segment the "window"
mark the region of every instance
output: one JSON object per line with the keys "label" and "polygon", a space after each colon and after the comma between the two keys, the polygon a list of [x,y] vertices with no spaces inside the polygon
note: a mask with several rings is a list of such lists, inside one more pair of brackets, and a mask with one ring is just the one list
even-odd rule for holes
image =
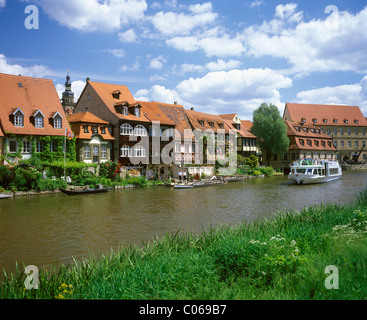
{"label": "window", "polygon": [[107,159],[107,147],[106,145],[102,145],[101,148],[101,158],[103,159]]}
{"label": "window", "polygon": [[339,122],[337,121],[339,120],[335,119],[332,121],[336,124]]}
{"label": "window", "polygon": [[106,134],[106,127],[101,127],[101,134]]}
{"label": "window", "polygon": [[93,133],[98,133],[98,125],[97,127],[96,125],[92,127]]}
{"label": "window", "polygon": [[44,145],[43,141],[37,141],[36,144],[36,152],[39,153],[44,151]]}
{"label": "window", "polygon": [[355,141],[355,147],[358,148],[359,146],[359,141]]}
{"label": "window", "polygon": [[327,119],[323,119],[323,123],[327,124],[326,123],[328,122]]}
{"label": "window", "polygon": [[360,122],[358,120],[354,120],[354,123],[357,124]]}
{"label": "window", "polygon": [[362,145],[363,147],[367,144],[366,143],[365,141],[362,141]]}
{"label": "window", "polygon": [[15,140],[10,140],[9,143],[9,152],[14,153],[12,152],[17,152],[17,141]]}
{"label": "window", "polygon": [[340,141],[340,147],[344,147],[344,141]]}
{"label": "window", "polygon": [[319,148],[319,141],[315,140],[314,142],[317,148],[318,146]]}
{"label": "window", "polygon": [[123,108],[123,115],[128,116],[129,112],[128,114],[128,108],[129,107],[125,106]]}
{"label": "window", "polygon": [[135,110],[135,115],[136,117],[140,117],[140,108],[136,107]]}
{"label": "window", "polygon": [[86,159],[90,159],[91,156],[90,151],[90,147],[89,145],[85,145],[84,148],[84,158]]}
{"label": "window", "polygon": [[324,148],[326,146],[325,141],[321,141],[321,144]]}
{"label": "window", "polygon": [[30,153],[31,150],[30,145],[30,141],[23,141],[23,153]]}
{"label": "window", "polygon": [[331,141],[328,141],[328,146],[331,147],[332,147],[332,145]]}
{"label": "window", "polygon": [[362,129],[362,134],[364,137],[365,133],[365,129]]}
{"label": "window", "polygon": [[300,127],[296,126],[298,127],[295,127],[295,130],[299,132],[300,132]]}
{"label": "window", "polygon": [[331,129],[329,127],[327,130],[327,135],[331,136],[329,135],[331,135]]}
{"label": "window", "polygon": [[338,141],[334,141],[334,144],[335,148],[338,148]]}
{"label": "window", "polygon": [[307,144],[310,146],[312,146],[312,141],[311,140],[307,140]]}
{"label": "window", "polygon": [[348,141],[348,147],[350,148],[352,144],[351,141]]}
{"label": "window", "polygon": [[145,157],[146,155],[146,151],[144,147],[140,146],[139,146],[135,148],[134,151],[135,157]]}
{"label": "window", "polygon": [[296,154],[294,153],[291,154],[291,159],[292,161],[296,160]]}
{"label": "window", "polygon": [[131,148],[128,146],[126,145],[122,147],[121,150],[121,157],[131,157],[132,153]]}
{"label": "window", "polygon": [[359,130],[357,129],[355,129],[355,135],[359,135]]}
{"label": "window", "polygon": [[304,140],[303,139],[299,139],[300,144],[303,146],[304,146]]}
{"label": "window", "polygon": [[348,136],[349,135],[351,135],[351,129],[347,129]]}
{"label": "window", "polygon": [[134,135],[137,136],[147,136],[147,132],[146,128],[142,125],[137,125],[134,130]]}
{"label": "window", "polygon": [[120,127],[120,135],[133,135],[133,131],[134,131],[132,126],[129,124],[126,123],[124,124]]}
{"label": "window", "polygon": [[317,124],[315,123],[317,123],[317,119],[314,118],[313,121],[313,123]]}
{"label": "window", "polygon": [[302,123],[305,123],[306,121],[305,117],[304,119],[303,117],[301,120]]}
{"label": "window", "polygon": [[62,127],[62,119],[58,117],[56,118],[54,118],[54,128],[59,129],[63,128]]}
{"label": "window", "polygon": [[56,141],[51,141],[50,147],[50,151],[53,152],[57,151],[56,150]]}
{"label": "window", "polygon": [[336,129],[334,129],[334,136],[336,136],[338,132],[338,130]]}
{"label": "window", "polygon": [[345,119],[344,122],[346,124],[348,124],[348,120]]}
{"label": "window", "polygon": [[84,133],[88,133],[89,132],[88,125],[84,125],[83,127],[84,131]]}
{"label": "window", "polygon": [[43,122],[43,118],[42,116],[38,116],[36,117],[35,118],[35,127],[38,128],[43,128],[44,126]]}
{"label": "window", "polygon": [[93,156],[99,156],[99,146],[97,145],[93,145],[93,149],[92,147],[93,152]]}
{"label": "window", "polygon": [[344,129],[340,129],[340,135],[344,135]]}
{"label": "window", "polygon": [[17,127],[22,127],[23,125],[23,116],[21,115],[15,115],[14,118],[14,125]]}

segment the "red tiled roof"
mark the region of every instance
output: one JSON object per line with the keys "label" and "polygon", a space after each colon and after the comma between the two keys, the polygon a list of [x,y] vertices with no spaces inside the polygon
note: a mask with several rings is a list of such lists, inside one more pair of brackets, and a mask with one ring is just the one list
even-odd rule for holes
{"label": "red tiled roof", "polygon": [[[284,119],[286,117],[286,113],[288,110],[290,118],[285,120],[300,122],[304,119],[306,123],[313,123],[317,125],[358,126],[367,126],[367,121],[358,106],[334,105],[301,104],[291,103],[287,103],[285,108],[284,115]],[[347,123],[344,122],[346,119]],[[337,123],[334,122],[335,119]],[[358,123],[354,122],[357,121]]]}
{"label": "red tiled roof", "polygon": [[[319,127],[312,125],[301,125],[299,122],[285,121],[287,128],[287,134],[290,139],[290,150],[305,150],[328,151],[337,151],[334,145],[331,137],[323,132]],[[311,143],[311,147],[308,143],[309,140]],[[302,144],[300,140],[303,140],[303,144]]]}
{"label": "red tiled roof", "polygon": [[101,119],[95,115],[89,112],[81,112],[79,113],[75,113],[69,116],[68,119],[69,123],[77,123],[79,122],[88,123],[103,124],[107,125],[109,123],[108,122]]}
{"label": "red tiled roof", "polygon": [[241,120],[241,124],[246,128],[249,130],[252,128],[253,124],[253,122],[249,120]]}
{"label": "red tiled roof", "polygon": [[[1,126],[4,133],[8,132],[14,134],[24,135],[61,136],[65,135],[65,128],[71,130],[69,125],[54,84],[52,80],[4,74],[0,74],[0,116]],[[23,123],[23,127],[15,127],[10,119],[10,115],[19,108],[24,115]],[[39,109],[44,117],[44,128],[36,128],[31,121],[33,116]],[[51,119],[58,111],[62,118],[62,129],[54,129]]]}
{"label": "red tiled roof", "polygon": [[[185,109],[185,111],[194,129],[196,129],[204,131],[210,129],[215,131],[213,132],[217,132],[218,130],[222,130],[224,129],[227,133],[232,128],[226,123],[225,119],[222,119],[221,116],[204,113],[192,110],[189,110]],[[220,123],[222,125],[223,123],[223,128],[220,127]]]}
{"label": "red tiled roof", "polygon": [[[105,83],[90,81],[89,79],[88,83],[95,91],[108,108],[114,115],[123,120],[128,120],[138,122],[151,122],[144,115],[144,110],[141,111],[140,117],[136,117],[135,115],[131,114],[127,116],[116,112],[115,106],[127,104],[130,107],[138,105],[134,98],[127,87],[128,86]],[[118,92],[120,92],[119,99],[115,99],[113,95]]]}
{"label": "red tiled roof", "polygon": [[[81,113],[76,113],[69,116],[68,119],[69,123],[70,123],[76,139],[83,139],[90,140],[95,133],[92,130],[92,125],[98,125],[98,134],[105,140],[115,140],[111,135],[107,127],[108,123],[93,114],[89,112],[83,112]],[[88,125],[88,132],[84,132],[84,125]],[[105,134],[101,134],[101,127],[105,127]]]}
{"label": "red tiled roof", "polygon": [[138,101],[137,103],[142,106],[142,112],[146,118],[150,120],[152,122],[160,122],[160,124],[164,125],[175,126],[175,122],[167,117],[167,116],[160,108],[157,102],[150,102]]}

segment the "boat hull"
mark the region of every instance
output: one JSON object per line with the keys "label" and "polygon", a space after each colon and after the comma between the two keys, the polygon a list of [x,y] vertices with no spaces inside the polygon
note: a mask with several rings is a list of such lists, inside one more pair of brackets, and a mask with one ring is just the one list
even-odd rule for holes
{"label": "boat hull", "polygon": [[67,190],[61,189],[59,190],[65,194],[70,195],[93,194],[96,193],[103,193],[107,192],[111,190],[111,188],[103,188],[101,189],[97,189],[79,190]]}
{"label": "boat hull", "polygon": [[304,174],[299,174],[295,176],[290,174],[289,179],[291,180],[296,184],[298,185],[315,184],[331,182],[332,181],[341,179],[342,175],[328,176],[324,177],[316,176],[312,176]]}

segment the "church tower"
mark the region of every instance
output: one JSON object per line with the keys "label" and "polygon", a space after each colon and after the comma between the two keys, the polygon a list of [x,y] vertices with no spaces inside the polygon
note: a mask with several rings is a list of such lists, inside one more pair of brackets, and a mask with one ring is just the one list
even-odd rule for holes
{"label": "church tower", "polygon": [[69,70],[66,77],[65,87],[65,91],[62,94],[62,105],[67,116],[73,114],[74,112],[75,105],[74,98],[74,94],[71,90],[71,83],[70,79]]}

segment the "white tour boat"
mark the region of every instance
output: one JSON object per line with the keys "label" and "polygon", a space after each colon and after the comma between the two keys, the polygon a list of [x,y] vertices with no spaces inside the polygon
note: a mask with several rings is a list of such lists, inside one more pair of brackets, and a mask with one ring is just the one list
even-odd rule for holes
{"label": "white tour boat", "polygon": [[328,182],[342,178],[342,168],[337,160],[327,160],[307,159],[303,159],[295,162],[291,167],[291,171],[288,177],[290,179],[299,185],[302,184],[308,184],[323,183]]}

